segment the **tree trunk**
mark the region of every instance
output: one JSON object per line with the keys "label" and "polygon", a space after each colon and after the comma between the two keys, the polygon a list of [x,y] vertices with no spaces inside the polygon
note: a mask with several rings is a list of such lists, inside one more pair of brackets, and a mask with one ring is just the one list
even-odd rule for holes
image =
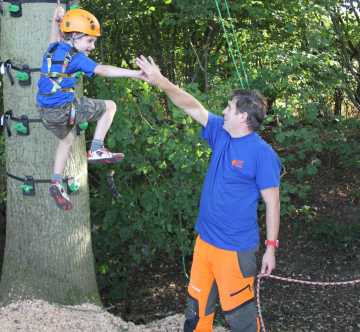
{"label": "tree trunk", "polygon": [[341,115],[342,103],[344,98],[342,90],[338,88],[336,88],[334,94],[334,115],[337,117],[341,117]]}
{"label": "tree trunk", "polygon": [[[84,134],[77,138],[66,166],[65,176],[78,176],[81,186],[79,192],[72,196],[73,210],[65,212],[56,207],[48,192],[49,184],[35,184],[36,196],[24,196],[20,187],[22,182],[7,177],[7,210],[6,241],[0,287],[0,301],[4,303],[13,302],[20,298],[39,299],[62,304],[77,304],[87,302],[101,304],[96,282],[93,253],[91,242],[89,196],[87,177],[87,164]],[[19,18],[11,18],[7,9],[1,19],[1,60],[11,59],[15,64],[27,64],[32,68],[40,67],[42,56],[48,45],[51,21],[56,3],[22,3],[23,16]],[[28,174],[36,179],[49,179],[52,173],[54,154],[58,141],[54,135],[45,129],[41,123],[30,123],[30,136],[21,136],[12,131],[14,135],[6,138],[6,171],[21,178]],[[40,73],[32,73],[32,86],[21,87],[17,82],[12,87],[8,79],[4,76],[4,111],[12,109],[15,117],[25,114],[30,118],[39,118],[35,103],[36,85]],[[10,3],[5,3],[6,8]]]}

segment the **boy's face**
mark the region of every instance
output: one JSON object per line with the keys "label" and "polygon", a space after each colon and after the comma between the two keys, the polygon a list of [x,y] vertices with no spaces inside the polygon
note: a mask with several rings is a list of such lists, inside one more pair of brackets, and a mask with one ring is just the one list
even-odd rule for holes
{"label": "boy's face", "polygon": [[74,45],[77,50],[86,54],[87,56],[94,48],[95,50],[95,43],[97,39],[97,37],[95,37],[86,35],[74,40]]}

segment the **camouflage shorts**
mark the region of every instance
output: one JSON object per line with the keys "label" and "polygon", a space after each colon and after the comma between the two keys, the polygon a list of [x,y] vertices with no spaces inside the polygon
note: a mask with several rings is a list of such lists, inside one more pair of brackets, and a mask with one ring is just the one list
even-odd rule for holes
{"label": "camouflage shorts", "polygon": [[[97,121],[103,114],[106,110],[106,105],[104,100],[94,99],[89,98],[85,97],[80,97],[82,98],[77,98],[71,103],[65,105],[65,106],[57,108],[39,108],[39,113],[43,123],[45,127],[56,135],[60,140],[66,137],[76,124],[84,122],[88,122]],[[69,117],[70,111],[73,105],[76,111],[75,120],[75,125],[71,125],[69,123]]]}

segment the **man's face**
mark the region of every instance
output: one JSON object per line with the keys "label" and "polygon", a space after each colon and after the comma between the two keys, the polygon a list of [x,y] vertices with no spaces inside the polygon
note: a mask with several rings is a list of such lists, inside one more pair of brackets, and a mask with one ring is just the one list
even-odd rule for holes
{"label": "man's face", "polygon": [[94,49],[95,49],[95,43],[97,39],[97,37],[95,37],[86,35],[74,40],[74,45],[78,51],[83,52],[87,55]]}
{"label": "man's face", "polygon": [[228,101],[228,105],[227,106],[223,111],[224,119],[224,123],[223,127],[226,131],[230,133],[234,131],[234,129],[237,130],[242,124],[246,123],[247,118],[247,114],[246,112],[242,113],[240,112],[236,113],[236,99],[233,99]]}

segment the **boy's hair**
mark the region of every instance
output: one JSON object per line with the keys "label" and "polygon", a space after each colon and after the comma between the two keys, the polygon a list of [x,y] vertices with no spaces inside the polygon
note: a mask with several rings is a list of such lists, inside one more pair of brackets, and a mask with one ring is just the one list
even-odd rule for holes
{"label": "boy's hair", "polygon": [[86,36],[86,34],[79,32],[64,32],[63,35],[63,39],[66,41],[71,41],[73,39],[82,38],[80,37]]}
{"label": "boy's hair", "polygon": [[257,90],[252,90],[240,89],[238,90],[234,90],[231,97],[231,100],[236,99],[236,113],[242,112],[241,113],[245,112],[248,114],[247,123],[251,130],[256,131],[260,128],[261,124],[265,117],[267,108],[267,102],[265,97]]}

